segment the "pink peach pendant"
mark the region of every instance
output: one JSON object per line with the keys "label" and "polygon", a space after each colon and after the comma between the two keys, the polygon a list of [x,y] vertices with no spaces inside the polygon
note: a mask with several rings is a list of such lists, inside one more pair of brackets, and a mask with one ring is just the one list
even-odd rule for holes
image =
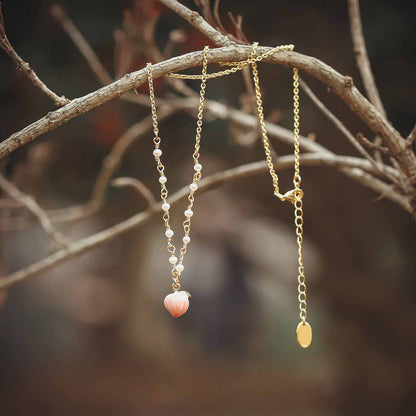
{"label": "pink peach pendant", "polygon": [[181,316],[186,313],[189,307],[189,300],[190,294],[185,291],[175,291],[165,297],[164,301],[164,305],[171,315],[175,318]]}

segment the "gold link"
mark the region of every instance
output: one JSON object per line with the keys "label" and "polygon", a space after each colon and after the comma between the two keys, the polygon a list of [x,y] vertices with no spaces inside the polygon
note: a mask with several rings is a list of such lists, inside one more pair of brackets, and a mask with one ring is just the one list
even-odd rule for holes
{"label": "gold link", "polygon": [[[198,112],[194,153],[193,154],[194,165],[199,164],[201,135],[202,131],[204,103],[207,77],[207,68],[209,48],[207,45],[204,49],[202,68],[202,75],[197,79],[201,79],[200,94],[200,100]],[[154,137],[153,141],[155,146],[155,150],[160,148],[161,140],[159,136],[159,132],[156,107],[151,63],[147,63],[147,69],[149,90]],[[173,282],[172,287],[172,291],[179,291],[181,287],[180,282],[181,274],[176,267],[178,263],[172,264],[171,274]],[[160,154],[156,158],[156,166],[160,177],[164,177],[165,168],[161,160]],[[174,256],[176,251],[175,245],[171,242],[171,236],[167,236],[167,250],[170,256]],[[168,191],[165,183],[161,183],[161,199],[163,204],[167,204]],[[166,230],[171,230],[169,210],[168,208],[162,216]],[[183,223],[185,236],[188,236],[191,228],[191,218],[187,216]],[[183,258],[186,253],[188,243],[184,241],[179,253],[179,264],[183,264]],[[194,191],[190,191],[188,198],[189,203],[187,209],[191,210],[194,203]],[[193,174],[193,183],[198,183],[201,179],[201,173],[198,171]]]}
{"label": "gold link", "polygon": [[293,182],[297,195],[296,200],[294,204],[295,208],[295,221],[298,249],[298,273],[298,295],[300,314],[300,318],[303,324],[306,322],[307,315],[306,286],[305,282],[306,278],[304,273],[303,258],[303,203],[302,199],[303,193],[301,189],[300,160],[300,133],[299,128],[300,124],[299,109],[299,79],[298,68],[293,68],[293,96],[294,116],[293,120],[294,142],[294,159],[295,157]]}
{"label": "gold link", "polygon": [[282,195],[279,190],[279,185],[278,176],[275,170],[264,120],[264,113],[261,94],[257,64],[257,58],[252,58],[258,43],[254,43],[251,57],[245,62],[251,62],[253,78],[255,89],[256,100],[262,139],[266,160],[273,183],[275,197],[276,196],[283,201],[288,200],[294,204],[295,223],[298,249],[298,297],[301,323],[303,329],[306,324],[307,312],[306,280],[303,262],[303,200],[303,192],[301,188],[300,160],[299,99],[299,77],[297,68],[293,68],[293,122],[294,144],[294,174],[293,179],[294,189]]}
{"label": "gold link", "polygon": [[[274,168],[270,147],[269,140],[267,136],[267,132],[264,120],[264,113],[263,109],[261,92],[259,82],[257,63],[254,60],[251,65],[252,69],[253,78],[255,89],[255,94],[260,126],[264,149],[269,170],[270,174],[272,178],[274,190],[275,195],[279,195],[279,188],[278,177]],[[254,43],[253,47],[252,56],[254,54],[258,43]]]}
{"label": "gold link", "polygon": [[[194,165],[199,164],[201,135],[206,84],[208,79],[229,75],[241,70],[246,66],[251,65],[254,85],[256,102],[263,146],[270,175],[273,183],[274,195],[283,201],[290,201],[294,206],[294,219],[298,249],[298,288],[299,314],[301,321],[297,329],[297,338],[301,346],[305,348],[310,345],[312,338],[312,331],[310,325],[306,322],[307,310],[306,280],[303,259],[303,192],[301,188],[300,159],[300,135],[299,96],[299,76],[297,68],[293,68],[293,123],[294,145],[294,164],[293,189],[282,195],[279,190],[279,179],[274,166],[271,150],[264,119],[264,114],[257,63],[278,51],[290,51],[294,50],[294,45],[280,45],[260,55],[256,56],[257,43],[253,43],[250,57],[243,61],[219,64],[229,66],[229,68],[215,73],[207,74],[208,47],[204,47],[203,56],[202,71],[201,75],[192,75],[172,73],[167,76],[174,78],[201,80],[200,91],[200,99],[197,118],[195,145],[193,156]],[[154,141],[155,149],[159,149],[160,141],[151,68],[150,62],[147,66],[154,135]],[[173,291],[180,290],[180,273],[173,265],[172,269]],[[188,242],[184,241],[179,253],[179,264],[181,264],[187,251]],[[189,236],[191,225],[191,220],[188,216],[183,223],[185,237]],[[168,192],[166,186],[162,183],[161,190],[161,197],[163,204],[167,202]],[[165,227],[170,230],[170,222],[169,209],[163,216]],[[157,169],[160,175],[164,177],[164,167],[159,156],[157,162]],[[194,202],[194,195],[191,191],[188,196],[188,210],[192,209]],[[168,236],[168,250],[172,256],[175,252],[175,247]],[[196,171],[193,176],[193,183],[201,181],[201,171]]]}
{"label": "gold link", "polygon": [[[227,63],[221,63],[219,64],[230,66],[231,68],[214,73],[210,74],[207,74],[205,79],[210,79],[219,77],[229,75],[238,71],[242,70],[245,66],[261,61],[270,56],[276,52],[283,51],[291,51],[294,49],[294,45],[290,44],[291,45],[280,45],[258,56],[254,56],[253,51],[248,59],[243,61]],[[166,76],[173,78],[182,79],[189,79],[194,80],[203,78],[203,75],[192,75],[173,73],[171,73]],[[253,44],[253,50],[255,44],[257,48],[258,43],[257,42]]]}

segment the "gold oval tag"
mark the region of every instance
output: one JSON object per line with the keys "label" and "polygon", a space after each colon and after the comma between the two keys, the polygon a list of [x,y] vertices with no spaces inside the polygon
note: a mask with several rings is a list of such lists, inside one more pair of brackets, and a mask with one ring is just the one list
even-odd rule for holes
{"label": "gold oval tag", "polygon": [[306,348],[309,347],[312,341],[312,329],[310,325],[306,322],[300,322],[297,327],[296,331],[297,341],[302,348]]}

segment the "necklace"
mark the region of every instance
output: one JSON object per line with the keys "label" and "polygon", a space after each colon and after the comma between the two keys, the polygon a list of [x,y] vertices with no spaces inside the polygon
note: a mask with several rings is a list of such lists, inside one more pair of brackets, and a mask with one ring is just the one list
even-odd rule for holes
{"label": "necklace", "polygon": [[183,262],[190,240],[191,219],[193,215],[194,195],[198,188],[198,184],[202,176],[201,171],[203,166],[199,163],[200,151],[200,144],[202,128],[204,103],[207,75],[207,64],[209,47],[205,46],[203,55],[202,72],[200,90],[199,108],[198,112],[194,152],[193,154],[194,170],[193,181],[189,186],[190,190],[188,196],[188,206],[184,213],[185,219],[183,223],[184,235],[182,241],[182,246],[179,252],[179,259],[175,256],[176,248],[172,241],[174,233],[170,225],[170,205],[167,201],[168,195],[167,182],[167,178],[165,174],[165,168],[162,162],[162,150],[160,149],[161,141],[159,134],[151,64],[147,63],[147,68],[153,125],[154,137],[153,141],[155,146],[153,153],[155,158],[161,189],[162,208],[164,212],[163,217],[165,228],[165,235],[167,239],[167,250],[170,256],[169,261],[171,268],[172,288],[173,292],[165,297],[164,304],[173,317],[178,317],[184,314],[189,307],[189,293],[181,290],[180,278],[184,268]]}
{"label": "necklace", "polygon": [[173,293],[166,296],[164,304],[174,318],[183,315],[189,307],[189,293],[181,290],[180,280],[184,267],[183,262],[190,239],[191,218],[193,214],[194,194],[198,188],[198,183],[201,179],[202,166],[199,162],[202,125],[205,93],[207,79],[228,75],[243,69],[247,65],[251,64],[259,122],[264,150],[269,171],[273,183],[274,195],[282,201],[290,201],[294,206],[294,211],[297,243],[298,247],[298,296],[300,321],[296,330],[297,340],[300,346],[307,348],[312,342],[312,329],[307,321],[306,282],[305,271],[303,259],[303,192],[301,188],[300,161],[299,101],[299,76],[297,68],[293,68],[293,107],[294,159],[294,172],[293,181],[294,189],[290,190],[284,194],[280,194],[279,181],[274,165],[264,118],[264,114],[257,63],[276,52],[281,51],[290,51],[294,50],[294,45],[280,45],[256,57],[257,41],[252,46],[252,50],[249,58],[243,61],[226,63],[230,68],[211,74],[207,74],[207,66],[209,47],[204,47],[201,75],[191,75],[171,73],[168,77],[183,79],[201,79],[199,109],[197,117],[197,123],[195,145],[193,156],[195,171],[188,196],[188,206],[185,213],[183,245],[180,250],[179,260],[175,255],[176,249],[172,242],[174,233],[170,226],[169,202],[167,202],[168,192],[166,184],[165,168],[161,160],[162,152],[160,148],[161,142],[159,134],[151,65],[147,63],[147,67],[154,135],[153,141],[155,146],[153,153],[155,158],[161,186],[161,195],[165,233],[168,242],[167,249],[170,255],[169,260],[172,267],[171,272]]}
{"label": "necklace", "polygon": [[[293,68],[293,121],[294,143],[294,171],[293,182],[294,188],[282,195],[279,189],[279,185],[278,176],[275,170],[264,120],[264,114],[260,89],[258,71],[256,62],[251,62],[252,72],[255,89],[256,100],[263,145],[270,174],[272,178],[274,191],[274,195],[282,201],[288,201],[293,203],[298,250],[298,294],[300,323],[298,325],[296,330],[297,340],[301,347],[308,348],[312,341],[312,330],[310,324],[306,321],[307,315],[307,310],[306,281],[303,257],[303,194],[301,187],[300,162],[300,141],[299,118],[299,79],[298,68]],[[254,42],[253,48],[254,54],[258,43]]]}

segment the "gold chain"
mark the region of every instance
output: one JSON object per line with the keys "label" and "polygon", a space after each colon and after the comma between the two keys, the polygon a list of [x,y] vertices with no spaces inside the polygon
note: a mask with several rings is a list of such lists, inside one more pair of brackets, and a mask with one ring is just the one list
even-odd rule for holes
{"label": "gold chain", "polygon": [[294,166],[294,173],[293,182],[295,189],[295,199],[294,203],[295,211],[295,220],[298,250],[298,296],[301,322],[305,324],[307,316],[306,287],[306,280],[303,259],[303,203],[302,199],[303,195],[301,188],[300,161],[299,112],[299,81],[298,68],[293,68],[293,86],[294,124],[293,128],[294,132],[294,157],[295,161]]}
{"label": "gold chain", "polygon": [[[255,49],[259,43],[255,43],[250,57],[246,60],[237,62],[225,63],[219,63],[223,65],[231,66],[231,68],[214,73],[210,74],[207,74],[206,79],[210,79],[219,77],[229,75],[238,71],[242,70],[245,66],[261,61],[276,52],[283,51],[291,51],[294,49],[294,45],[280,45],[258,56],[254,56]],[[190,79],[194,80],[198,79],[202,79],[202,75],[191,75],[185,74],[171,73],[166,76],[173,78],[182,79]]]}
{"label": "gold chain", "polygon": [[[294,164],[293,189],[284,194],[280,194],[278,176],[275,169],[264,119],[264,114],[257,64],[257,60],[253,59],[251,63],[259,121],[266,160],[273,183],[274,195],[283,201],[288,200],[294,204],[294,211],[298,251],[298,294],[300,323],[297,329],[297,336],[299,344],[305,348],[310,345],[312,338],[312,331],[310,325],[306,322],[307,312],[306,279],[303,258],[303,194],[301,187],[300,162],[300,142],[299,119],[299,79],[298,68],[293,68],[293,122],[294,144]],[[257,43],[253,43],[252,57],[255,53]]]}
{"label": "gold chain", "polygon": [[207,74],[207,67],[209,47],[207,45],[204,49],[201,80],[199,108],[197,118],[196,136],[193,157],[195,171],[188,196],[188,205],[185,211],[185,219],[183,223],[184,234],[182,247],[179,253],[179,259],[175,256],[176,248],[172,242],[172,238],[174,233],[170,225],[170,206],[167,201],[168,195],[168,190],[166,185],[167,179],[165,175],[165,168],[161,159],[162,152],[160,148],[161,141],[159,133],[157,116],[151,63],[147,63],[147,70],[154,136],[153,140],[155,147],[153,154],[155,158],[161,186],[161,192],[162,208],[164,212],[163,217],[165,228],[165,235],[167,238],[167,250],[170,255],[169,260],[172,266],[171,275],[173,282],[172,287],[173,291],[180,291],[181,287],[180,282],[181,274],[184,269],[183,261],[190,241],[191,218],[193,214],[194,194],[198,188],[198,183],[201,179],[201,174],[202,166],[199,162],[200,152],[200,145],[202,129],[204,104]]}
{"label": "gold chain", "polygon": [[157,169],[160,175],[162,208],[165,212],[163,216],[168,240],[167,249],[171,256],[169,260],[172,266],[173,291],[180,291],[180,279],[183,268],[183,260],[190,240],[189,235],[191,223],[192,209],[194,202],[194,193],[201,178],[201,171],[202,167],[199,163],[199,155],[206,81],[213,78],[229,75],[243,69],[246,65],[251,65],[255,90],[255,94],[262,140],[268,167],[273,183],[274,195],[282,201],[290,201],[294,206],[294,211],[298,251],[298,297],[301,323],[297,327],[297,339],[299,344],[305,348],[309,346],[312,340],[312,329],[307,322],[306,281],[303,257],[303,192],[301,188],[300,161],[299,101],[299,77],[297,68],[293,68],[293,107],[294,159],[294,171],[293,182],[294,188],[284,194],[280,193],[278,176],[275,169],[264,119],[264,114],[257,63],[276,52],[281,51],[290,51],[294,50],[294,45],[280,45],[260,55],[255,55],[258,43],[253,44],[251,53],[248,59],[239,62],[223,63],[231,68],[207,75],[208,47],[204,47],[202,71],[201,75],[191,75],[172,73],[167,76],[174,78],[201,80],[199,109],[197,119],[195,150],[193,155],[195,172],[188,197],[189,204],[185,215],[186,219],[183,224],[185,234],[178,264],[175,255],[175,247],[171,241],[173,233],[170,228],[169,204],[167,202],[168,193],[164,173],[164,166],[161,161],[160,143],[152,76],[150,62],[147,66],[151,105],[153,123],[155,148],[154,153],[157,164]]}

